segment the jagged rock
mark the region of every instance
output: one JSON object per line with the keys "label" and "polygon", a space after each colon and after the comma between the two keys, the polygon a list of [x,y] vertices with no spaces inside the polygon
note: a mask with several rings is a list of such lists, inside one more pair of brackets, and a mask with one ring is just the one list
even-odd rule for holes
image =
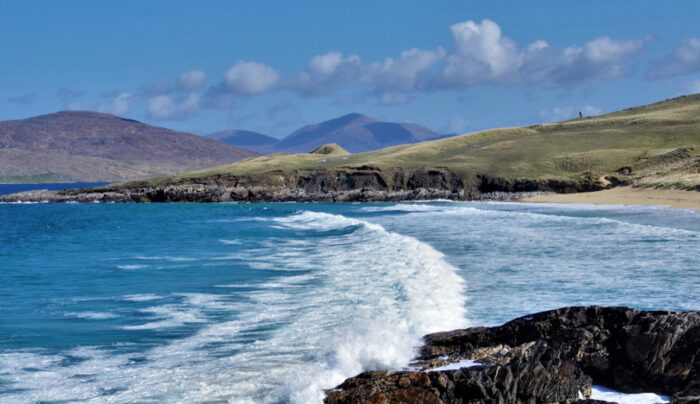
{"label": "jagged rock", "polygon": [[383,372],[367,372],[348,380],[333,391],[329,391],[325,402],[329,404],[344,403],[480,403],[486,402],[519,404],[539,402],[556,403],[567,403],[578,399],[579,391],[590,396],[591,388],[591,378],[586,375],[570,361],[561,359],[560,354],[542,342],[537,344],[531,344],[521,357],[517,358],[506,365],[490,366],[481,366],[451,370],[428,372],[402,372],[390,374]]}
{"label": "jagged rock", "polygon": [[[479,327],[427,335],[419,357],[412,365],[423,370],[418,372],[367,372],[347,381],[328,393],[326,403],[423,402],[448,403],[493,403],[577,402],[579,391],[585,397],[590,397],[591,382],[628,393],[649,392],[672,396],[672,403],[697,403],[700,395],[700,312],[638,311],[630,308],[589,306],[564,308],[521,317],[498,327]],[[430,368],[465,359],[476,360],[485,366],[427,372]]]}

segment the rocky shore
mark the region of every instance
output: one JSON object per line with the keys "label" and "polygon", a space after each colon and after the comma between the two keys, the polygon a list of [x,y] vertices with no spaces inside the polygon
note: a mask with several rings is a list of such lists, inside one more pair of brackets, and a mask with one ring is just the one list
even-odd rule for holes
{"label": "rocky shore", "polygon": [[625,393],[652,392],[671,397],[671,403],[700,403],[700,312],[639,311],[631,308],[590,306],[586,307],[568,307],[521,317],[497,327],[478,327],[427,335],[416,362],[411,365],[412,371],[371,371],[352,377],[334,389],[327,391],[326,404],[359,403],[584,403],[602,402],[590,400],[592,385],[600,385]]}
{"label": "rocky shore", "polygon": [[119,203],[170,202],[306,202],[318,201],[339,202],[372,201],[397,201],[442,199],[459,200],[508,200],[550,192],[569,193],[605,189],[620,183],[617,177],[598,177],[587,175],[574,179],[519,179],[511,180],[479,174],[459,174],[443,168],[427,169],[395,169],[383,170],[373,167],[364,166],[327,170],[295,171],[291,173],[269,172],[254,176],[215,175],[206,177],[169,179],[165,181],[139,181],[103,187],[56,191],[32,191],[10,195],[0,196],[0,202],[115,202]]}

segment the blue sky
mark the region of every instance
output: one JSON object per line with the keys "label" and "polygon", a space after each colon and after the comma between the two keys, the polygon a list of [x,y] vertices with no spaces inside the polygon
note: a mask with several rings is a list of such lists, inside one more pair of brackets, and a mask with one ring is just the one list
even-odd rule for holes
{"label": "blue sky", "polygon": [[68,109],[101,111],[201,135],[223,129],[248,129],[281,138],[302,126],[357,111],[383,120],[420,123],[440,132],[465,132],[494,127],[533,124],[572,117],[580,112],[593,115],[700,91],[700,1],[617,1],[557,2],[529,1],[216,1],[0,1],[0,120],[17,119]]}

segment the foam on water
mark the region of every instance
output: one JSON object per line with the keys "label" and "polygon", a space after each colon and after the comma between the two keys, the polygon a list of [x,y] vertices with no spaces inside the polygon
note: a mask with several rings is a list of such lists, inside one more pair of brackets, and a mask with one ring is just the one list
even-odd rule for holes
{"label": "foam on water", "polygon": [[[74,349],[37,348],[0,352],[0,401],[162,402],[225,401],[236,403],[319,403],[324,390],[366,369],[401,369],[409,363],[424,334],[467,326],[465,307],[478,324],[499,323],[519,315],[568,304],[634,304],[662,309],[698,309],[699,275],[686,269],[695,267],[700,235],[697,225],[687,226],[664,210],[653,210],[653,218],[671,216],[674,221],[637,219],[651,212],[648,208],[587,208],[442,202],[376,205],[320,205],[222,206],[174,205],[166,209],[209,212],[200,221],[208,226],[196,234],[203,242],[189,249],[183,246],[192,240],[174,238],[180,247],[168,249],[170,241],[121,251],[118,247],[104,266],[95,265],[108,286],[99,295],[56,297],[48,305],[72,324],[135,337],[114,343],[90,342]],[[163,265],[176,271],[115,271],[115,261],[121,265]],[[104,206],[89,209],[146,209],[151,214],[160,206]],[[242,218],[216,219],[228,210],[246,210]],[[109,288],[130,281],[119,293]],[[167,219],[182,217],[167,210]],[[53,208],[38,206],[11,209]],[[322,209],[343,214],[315,212]],[[663,293],[673,287],[674,294]]]}
{"label": "foam on water", "polygon": [[649,404],[666,403],[670,401],[670,397],[666,396],[662,396],[654,393],[623,393],[600,386],[593,386],[592,390],[591,399],[613,402],[616,402],[620,404]]}
{"label": "foam on water", "polygon": [[72,317],[84,319],[89,320],[102,320],[111,319],[119,317],[117,314],[100,312],[85,311],[83,312],[67,312],[64,314],[68,317]]}
{"label": "foam on water", "polygon": [[[288,231],[307,232],[310,237],[278,242],[265,257],[251,251],[249,256],[260,268],[287,271],[290,275],[259,284],[251,291],[243,291],[246,303],[237,300],[234,318],[224,321],[209,321],[211,312],[223,313],[232,308],[220,294],[144,294],[123,296],[124,301],[164,303],[139,309],[145,319],[141,323],[124,326],[128,330],[159,330],[206,322],[204,326],[192,336],[175,340],[141,354],[119,354],[103,349],[86,349],[77,356],[79,362],[64,367],[65,357],[36,353],[18,354],[20,361],[39,363],[41,371],[19,370],[11,374],[14,389],[31,389],[31,394],[21,393],[5,395],[7,399],[60,400],[82,400],[99,402],[225,400],[232,402],[280,402],[313,403],[322,401],[324,389],[333,387],[346,378],[366,369],[405,367],[425,333],[465,326],[464,282],[438,251],[415,239],[386,231],[382,226],[338,215],[313,212],[303,212],[292,216],[275,219],[269,224]],[[332,232],[322,237],[312,237],[317,232]]]}

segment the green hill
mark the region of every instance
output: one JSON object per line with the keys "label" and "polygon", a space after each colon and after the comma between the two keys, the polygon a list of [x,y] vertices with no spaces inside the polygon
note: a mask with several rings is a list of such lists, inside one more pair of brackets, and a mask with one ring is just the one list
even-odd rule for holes
{"label": "green hill", "polygon": [[697,186],[700,182],[700,176],[697,172],[700,141],[700,94],[696,94],[594,117],[526,127],[493,129],[434,141],[398,146],[361,154],[338,156],[311,154],[280,154],[249,159],[232,164],[184,174],[166,179],[157,179],[153,183],[163,183],[178,179],[190,179],[215,175],[254,176],[273,171],[288,173],[298,170],[311,170],[369,166],[383,170],[439,167],[448,169],[459,175],[478,173],[508,179],[576,178],[588,173],[601,176],[620,173],[630,173],[630,179],[641,185],[675,185],[682,188]]}
{"label": "green hill", "polygon": [[300,154],[283,153],[250,158],[230,164],[173,176],[106,186],[99,188],[0,197],[0,200],[99,201],[133,202],[150,201],[172,202],[261,201],[389,201],[442,198],[467,200],[485,198],[507,198],[510,192],[546,191],[564,193],[599,190],[621,185],[700,190],[700,95],[692,95],[595,117],[526,127],[493,129],[428,142],[392,147],[368,153],[351,154],[337,145],[322,146],[313,152]]}

